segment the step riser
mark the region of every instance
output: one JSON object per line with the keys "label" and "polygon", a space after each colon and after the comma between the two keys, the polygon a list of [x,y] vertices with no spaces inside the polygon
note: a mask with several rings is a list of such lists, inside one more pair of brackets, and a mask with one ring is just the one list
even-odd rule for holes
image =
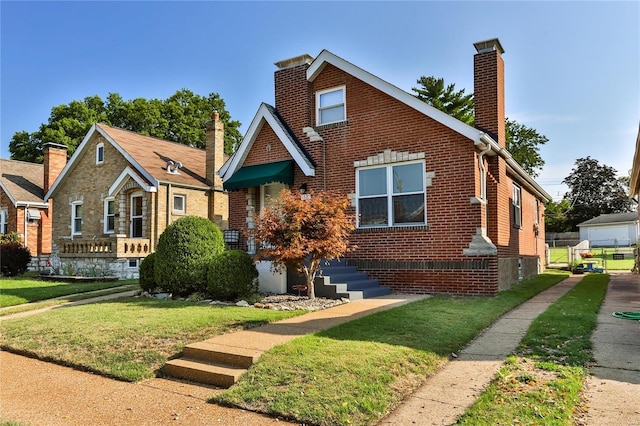
{"label": "step riser", "polygon": [[218,386],[224,388],[228,388],[235,384],[238,379],[232,375],[221,373],[217,373],[179,366],[168,363],[163,367],[163,373],[169,376],[195,382]]}
{"label": "step riser", "polygon": [[245,356],[241,355],[203,349],[197,348],[193,348],[188,346],[183,349],[183,354],[185,357],[208,362],[219,363],[248,369],[257,359],[257,357]]}

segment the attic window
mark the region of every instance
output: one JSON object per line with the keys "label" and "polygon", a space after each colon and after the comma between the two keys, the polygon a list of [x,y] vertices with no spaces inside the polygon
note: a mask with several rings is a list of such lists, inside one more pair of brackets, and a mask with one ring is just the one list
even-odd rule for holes
{"label": "attic window", "polygon": [[96,164],[103,164],[104,162],[104,145],[103,143],[99,143],[96,147]]}
{"label": "attic window", "polygon": [[322,125],[344,121],[346,120],[346,111],[345,86],[317,92],[316,95],[316,118],[318,125]]}

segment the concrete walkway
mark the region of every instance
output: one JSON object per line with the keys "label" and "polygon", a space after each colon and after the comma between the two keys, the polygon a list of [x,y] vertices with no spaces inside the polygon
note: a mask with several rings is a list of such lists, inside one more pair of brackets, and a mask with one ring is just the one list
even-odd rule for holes
{"label": "concrete walkway", "polygon": [[573,276],[539,294],[507,313],[480,335],[458,354],[458,358],[448,363],[413,394],[402,402],[397,409],[378,424],[384,425],[452,425],[477,398],[493,378],[509,354],[515,350],[533,320],[576,284],[583,277]]}
{"label": "concrete walkway", "polygon": [[612,317],[612,312],[637,312],[640,308],[640,275],[613,273],[606,297],[599,313],[597,327],[592,336],[596,366],[591,369],[592,375],[587,382],[587,394],[589,401],[587,425],[617,425],[640,426],[640,322]]}

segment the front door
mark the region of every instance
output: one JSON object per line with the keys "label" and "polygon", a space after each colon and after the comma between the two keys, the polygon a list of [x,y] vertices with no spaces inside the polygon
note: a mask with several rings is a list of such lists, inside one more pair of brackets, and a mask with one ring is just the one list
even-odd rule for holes
{"label": "front door", "polygon": [[143,238],[143,215],[142,211],[143,197],[143,193],[135,193],[131,195],[130,212],[130,237],[135,238]]}

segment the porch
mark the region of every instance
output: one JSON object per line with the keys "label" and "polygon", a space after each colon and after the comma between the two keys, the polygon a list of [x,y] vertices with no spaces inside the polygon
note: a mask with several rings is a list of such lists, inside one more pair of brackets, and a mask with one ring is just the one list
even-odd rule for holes
{"label": "porch", "polygon": [[57,242],[59,249],[58,256],[61,258],[85,258],[89,257],[102,258],[140,258],[145,257],[152,252],[150,239],[140,238],[131,238],[120,234],[107,237],[99,238],[84,238],[62,239]]}

